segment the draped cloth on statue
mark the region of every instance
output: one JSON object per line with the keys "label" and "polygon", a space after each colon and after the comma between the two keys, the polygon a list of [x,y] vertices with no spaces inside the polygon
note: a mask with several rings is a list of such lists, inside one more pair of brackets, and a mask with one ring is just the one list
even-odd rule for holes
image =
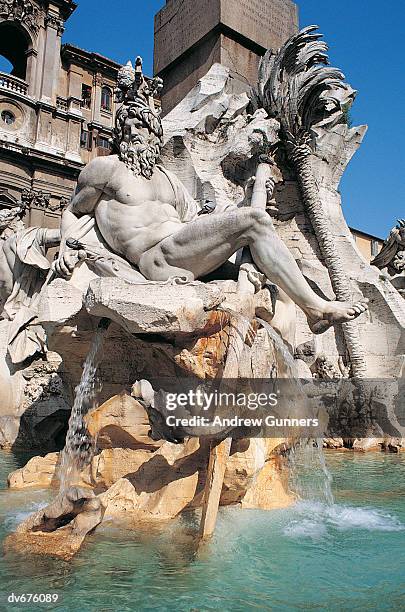
{"label": "draped cloth on statue", "polygon": [[400,219],[397,226],[392,229],[380,252],[377,255],[371,262],[371,264],[381,269],[387,268],[388,273],[392,276],[397,276],[399,273],[404,275],[405,269],[405,219]]}
{"label": "draped cloth on statue", "polygon": [[14,265],[9,261],[14,280],[13,290],[6,302],[3,315],[10,320],[9,333],[9,353],[13,363],[20,363],[45,348],[45,332],[41,325],[36,323],[36,305],[47,275],[51,273],[50,264],[46,257],[46,229],[33,227],[20,231],[8,239],[8,251],[14,255]]}
{"label": "draped cloth on statue", "polygon": [[394,261],[400,248],[400,245],[398,241],[396,236],[391,234],[388,239],[384,244],[380,252],[374,259],[371,264],[381,269],[388,268],[388,271],[392,274],[396,274],[399,272],[393,266]]}
{"label": "draped cloth on statue", "polygon": [[198,203],[193,199],[181,182],[175,175],[159,164],[157,168],[164,173],[169,181],[174,192],[176,205],[175,207],[180,219],[183,223],[187,223],[196,219],[197,215],[200,210]]}

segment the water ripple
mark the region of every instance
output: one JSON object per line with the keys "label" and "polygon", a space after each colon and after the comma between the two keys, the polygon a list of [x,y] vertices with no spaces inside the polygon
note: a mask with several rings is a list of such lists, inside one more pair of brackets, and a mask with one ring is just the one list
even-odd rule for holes
{"label": "water ripple", "polygon": [[297,503],[294,509],[294,519],[283,528],[284,535],[295,538],[306,537],[318,539],[328,534],[331,529],[342,531],[362,530],[371,531],[405,531],[405,525],[396,517],[379,509],[349,506],[336,504],[330,505],[323,503],[306,501]]}

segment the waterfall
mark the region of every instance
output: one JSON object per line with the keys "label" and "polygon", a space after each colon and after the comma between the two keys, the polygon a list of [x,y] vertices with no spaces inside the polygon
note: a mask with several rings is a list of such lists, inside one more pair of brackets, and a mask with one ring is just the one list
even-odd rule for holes
{"label": "waterfall", "polygon": [[332,489],[332,477],[326,464],[323,448],[322,439],[299,439],[294,445],[289,454],[289,484],[291,489],[298,495],[301,500],[310,501],[318,501],[328,505],[334,505],[334,500]]}
{"label": "waterfall", "polygon": [[65,445],[61,455],[61,461],[59,474],[60,484],[60,492],[64,491],[75,482],[83,468],[90,463],[94,449],[94,445],[85,423],[84,416],[95,406],[98,393],[100,389],[96,377],[97,368],[101,359],[104,338],[110,322],[108,319],[102,319],[95,333],[83,366],[83,370],[80,382],[75,391],[75,397],[69,421]]}
{"label": "waterfall", "polygon": [[297,370],[293,355],[291,353],[281,337],[269,323],[258,317],[255,317],[256,321],[258,321],[266,331],[268,335],[270,340],[273,344],[275,349],[281,358],[283,363],[286,368],[287,372],[289,378],[294,379],[298,381]]}
{"label": "waterfall", "polygon": [[249,318],[240,312],[233,309],[227,306],[221,305],[216,309],[227,314],[231,317],[230,323],[232,327],[233,319],[240,327],[240,332],[243,333],[246,329],[246,336],[254,334],[254,329]]}
{"label": "waterfall", "polygon": [[[319,500],[329,505],[333,505],[334,501],[331,485],[332,477],[326,464],[322,439],[299,439],[295,443],[289,454],[290,475],[289,480],[291,489],[303,499]],[[293,356],[290,352],[280,336],[268,322],[256,317],[257,321],[265,328],[275,348],[285,365],[288,375],[294,383],[298,394],[306,395],[302,382],[298,379],[296,366]]]}
{"label": "waterfall", "polygon": [[[289,454],[290,487],[300,498],[305,500],[320,501],[328,505],[334,505],[334,500],[332,490],[332,477],[326,464],[322,439],[299,439],[294,442]],[[254,318],[266,330],[267,334],[277,353],[279,358],[285,369],[283,376],[291,382],[292,398],[291,400],[293,404],[307,397],[304,387],[298,376],[296,364],[293,356],[281,337],[270,324],[259,317]],[[229,314],[235,319],[247,330],[252,330],[251,323],[247,317],[229,308],[221,306],[219,309]]]}

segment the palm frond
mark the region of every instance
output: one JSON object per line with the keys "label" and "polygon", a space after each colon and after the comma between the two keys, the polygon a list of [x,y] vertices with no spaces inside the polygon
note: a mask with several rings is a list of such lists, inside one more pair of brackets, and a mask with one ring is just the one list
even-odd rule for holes
{"label": "palm frond", "polygon": [[269,50],[262,59],[259,69],[258,89],[255,96],[259,103],[272,117],[276,117],[280,122],[284,133],[296,138],[304,132],[310,132],[319,124],[335,123],[343,120],[345,111],[351,104],[355,93],[344,81],[344,76],[340,70],[329,66],[328,47],[318,30],[318,26],[313,25],[305,28],[288,40],[280,50],[275,53]]}

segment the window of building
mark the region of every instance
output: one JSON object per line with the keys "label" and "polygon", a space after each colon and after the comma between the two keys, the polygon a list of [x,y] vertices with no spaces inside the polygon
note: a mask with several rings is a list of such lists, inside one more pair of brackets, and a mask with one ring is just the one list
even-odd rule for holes
{"label": "window of building", "polygon": [[98,147],[103,149],[110,150],[111,148],[110,141],[108,137],[103,136],[99,136],[97,141],[97,145]]}
{"label": "window of building", "polygon": [[[27,53],[30,43],[29,35],[16,23],[11,21],[3,21],[0,24],[0,72],[7,73],[24,80],[26,79],[27,59]],[[5,5],[3,1],[0,5]],[[7,9],[10,11],[17,9]]]}
{"label": "window of building", "polygon": [[92,87],[84,84],[82,86],[82,94],[81,107],[86,109],[90,109],[91,107],[92,93]]}
{"label": "window of building", "polygon": [[112,92],[110,88],[105,86],[102,88],[101,99],[101,108],[102,110],[111,111],[112,109]]}
{"label": "window of building", "polygon": [[374,257],[378,255],[379,251],[379,243],[378,241],[373,239],[371,242],[371,255]]}
{"label": "window of building", "polygon": [[11,73],[13,69],[13,65],[5,56],[1,55],[0,56],[0,72],[6,73],[7,74],[11,74]]}
{"label": "window of building", "polygon": [[80,144],[81,148],[89,150],[91,150],[91,133],[87,130],[82,130],[81,135]]}
{"label": "window of building", "polygon": [[1,118],[2,120],[5,124],[10,125],[14,124],[14,123],[16,119],[15,115],[10,111],[8,110],[3,110],[1,114]]}

